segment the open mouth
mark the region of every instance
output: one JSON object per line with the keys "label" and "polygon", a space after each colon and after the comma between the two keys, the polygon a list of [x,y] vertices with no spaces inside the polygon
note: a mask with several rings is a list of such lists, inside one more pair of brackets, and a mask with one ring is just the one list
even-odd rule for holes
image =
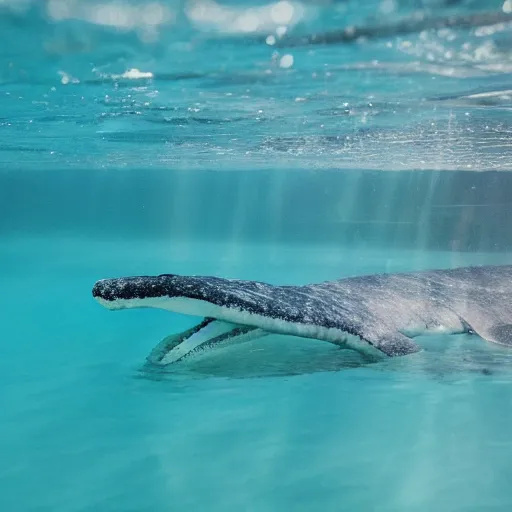
{"label": "open mouth", "polygon": [[266,332],[259,328],[234,324],[210,318],[206,318],[192,328],[167,336],[155,346],[140,369],[141,377],[159,380],[173,379],[182,377],[191,378],[223,377],[239,379],[269,377],[282,377],[323,372],[333,372],[365,366],[379,361],[362,351],[352,350],[317,340]]}
{"label": "open mouth", "polygon": [[152,364],[160,366],[165,366],[177,363],[191,356],[196,355],[207,350],[232,344],[238,344],[257,339],[266,336],[268,333],[258,328],[249,326],[242,326],[210,318],[205,318],[202,322],[192,328],[177,334],[173,334],[163,339],[151,352],[147,357],[147,361]]}

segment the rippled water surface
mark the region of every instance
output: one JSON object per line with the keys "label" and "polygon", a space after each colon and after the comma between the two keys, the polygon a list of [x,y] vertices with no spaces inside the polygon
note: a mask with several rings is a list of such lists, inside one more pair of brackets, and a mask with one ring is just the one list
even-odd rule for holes
{"label": "rippled water surface", "polygon": [[366,366],[357,355],[320,342],[279,336],[211,351],[169,371],[147,367],[145,357],[161,338],[191,326],[197,320],[161,311],[105,311],[92,300],[91,287],[98,278],[126,275],[166,273],[203,274],[297,284],[367,273],[510,263],[512,207],[512,2],[504,1],[381,0],[245,2],[202,0],[137,2],[68,0],[0,0],[0,425],[0,510],[12,511],[318,511],[509,511],[512,507],[511,420],[512,352],[469,335],[419,338],[423,353]]}

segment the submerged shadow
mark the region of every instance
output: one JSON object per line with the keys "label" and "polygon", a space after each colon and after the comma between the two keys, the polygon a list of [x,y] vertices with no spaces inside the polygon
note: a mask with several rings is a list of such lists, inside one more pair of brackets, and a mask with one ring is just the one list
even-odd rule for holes
{"label": "submerged shadow", "polygon": [[290,336],[271,335],[264,338],[244,343],[211,349],[172,364],[160,366],[147,361],[139,370],[140,377],[156,380],[162,380],[180,378],[201,378],[220,377],[241,379],[300,375],[321,372],[333,372],[361,367],[373,363],[367,356],[352,350],[342,349],[326,342]]}
{"label": "submerged shadow", "polygon": [[373,372],[398,373],[409,379],[423,376],[437,380],[452,381],[478,376],[485,378],[512,376],[512,352],[509,348],[487,343],[476,335],[430,336],[416,339],[423,348],[421,352],[404,357],[388,358],[378,361],[353,350],[340,348],[328,343],[296,337],[275,335],[251,342],[208,350],[177,363],[161,366],[147,362],[138,369],[137,378],[158,381],[168,381],[219,378],[240,379],[296,376],[324,372],[342,372],[363,369]]}

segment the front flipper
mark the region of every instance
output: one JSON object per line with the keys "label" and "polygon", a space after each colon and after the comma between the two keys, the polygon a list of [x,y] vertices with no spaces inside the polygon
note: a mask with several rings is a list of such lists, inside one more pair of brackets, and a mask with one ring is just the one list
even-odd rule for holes
{"label": "front flipper", "polygon": [[375,348],[390,357],[395,357],[408,355],[414,353],[419,352],[421,349],[412,339],[399,332],[395,332],[384,335],[366,336],[362,337]]}
{"label": "front flipper", "polygon": [[147,358],[148,362],[156,365],[163,366],[178,362],[187,357],[202,350],[230,342],[237,343],[252,340],[268,334],[264,331],[255,327],[234,324],[210,318],[206,318],[203,322],[192,328],[181,333],[171,335],[163,339],[152,351]]}
{"label": "front flipper", "polygon": [[472,326],[475,332],[482,338],[488,341],[501,345],[512,347],[512,324],[497,324],[489,326],[479,326],[481,325]]}

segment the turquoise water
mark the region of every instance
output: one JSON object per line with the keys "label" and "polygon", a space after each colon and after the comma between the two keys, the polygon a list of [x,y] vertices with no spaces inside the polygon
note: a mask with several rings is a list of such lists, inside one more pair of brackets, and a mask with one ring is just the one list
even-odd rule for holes
{"label": "turquoise water", "polygon": [[90,291],[96,279],[123,275],[165,273],[203,274],[297,284],[373,272],[509,263],[512,177],[510,23],[461,31],[446,29],[364,40],[355,44],[279,46],[283,25],[290,34],[307,35],[346,26],[387,23],[419,10],[432,17],[484,11],[508,12],[508,2],[371,2],[362,7],[351,2],[288,4],[227,3],[222,15],[210,5],[186,2],[148,3],[30,2],[1,4],[0,138],[0,510],[12,511],[304,511],[508,511],[512,508],[511,420],[512,352],[469,335],[419,338],[425,352],[373,365],[363,365],[357,355],[319,342],[288,337],[274,337],[212,351],[164,373],[147,366],[144,358],[161,338],[191,326],[197,319],[151,310],[110,312],[95,304]]}

